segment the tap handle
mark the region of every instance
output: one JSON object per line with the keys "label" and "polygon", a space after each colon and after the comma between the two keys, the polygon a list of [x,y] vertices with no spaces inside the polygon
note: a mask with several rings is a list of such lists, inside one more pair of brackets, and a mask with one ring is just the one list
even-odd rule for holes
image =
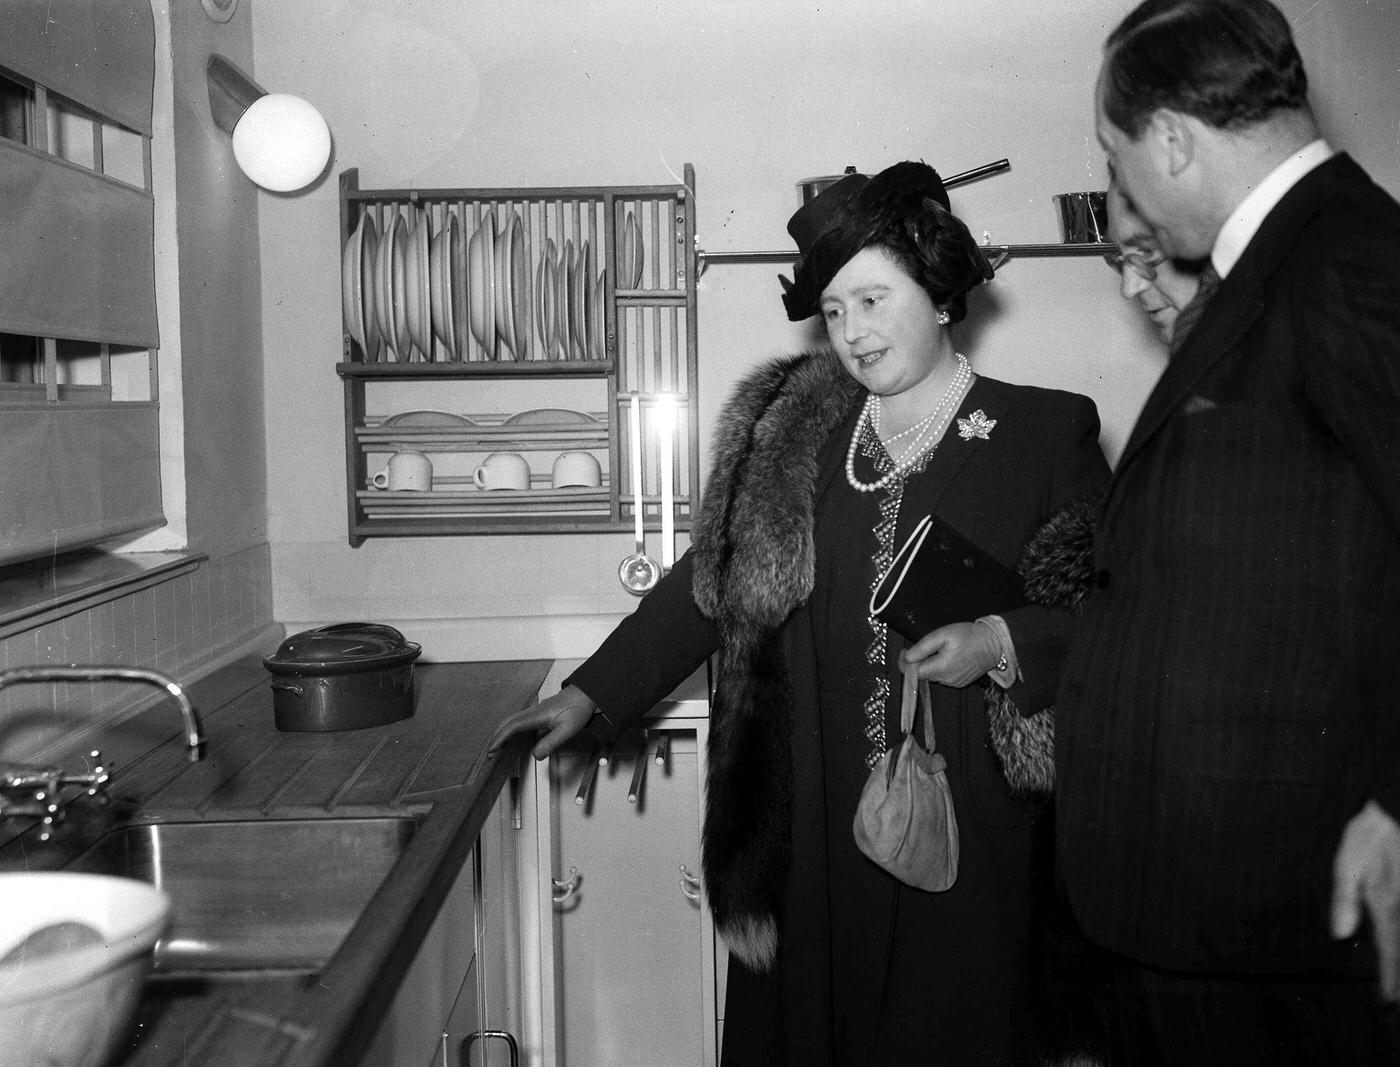
{"label": "tap handle", "polygon": [[69,774],[56,767],[34,767],[17,764],[0,764],[0,817],[37,817],[40,821],[39,841],[51,840],[56,824],[63,820],[68,799],[64,795],[65,786],[81,786],[85,795],[107,801],[105,789],[111,778],[108,768],[103,765],[100,752],[95,750],[90,755],[92,770],[79,774]]}
{"label": "tap handle", "polygon": [[79,774],[65,774],[59,780],[59,785],[78,785],[83,787],[87,796],[96,796],[103,791],[111,779],[110,770],[103,764],[100,751],[94,749],[88,757],[92,762],[92,770]]}
{"label": "tap handle", "polygon": [[8,764],[0,768],[0,817],[38,818],[41,826],[40,841],[50,841],[55,824],[63,818],[64,808],[60,785],[61,773],[57,768],[39,768]]}
{"label": "tap handle", "polygon": [[62,770],[55,766],[34,766],[8,762],[0,764],[0,791],[11,792],[25,792],[56,793],[62,780]]}

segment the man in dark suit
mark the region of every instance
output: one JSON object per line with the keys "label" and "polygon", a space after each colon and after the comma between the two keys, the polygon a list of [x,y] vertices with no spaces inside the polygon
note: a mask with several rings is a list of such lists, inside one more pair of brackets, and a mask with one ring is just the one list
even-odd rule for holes
{"label": "man in dark suit", "polygon": [[1068,897],[1087,934],[1112,954],[1125,1064],[1360,1064],[1400,1062],[1395,1001],[1400,986],[1400,719],[1395,682],[1400,632],[1400,205],[1320,137],[1306,100],[1307,80],[1286,20],[1268,0],[1146,0],[1109,36],[1097,88],[1097,130],[1115,180],[1169,257],[1206,262],[1199,294],[1178,321],[1170,361],[1126,444],[1098,520],[1094,583],[1061,684],[1056,738],[1058,843]]}

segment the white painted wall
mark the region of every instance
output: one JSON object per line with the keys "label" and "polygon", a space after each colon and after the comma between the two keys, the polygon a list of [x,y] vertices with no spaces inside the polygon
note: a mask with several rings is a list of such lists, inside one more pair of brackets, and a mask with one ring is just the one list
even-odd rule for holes
{"label": "white painted wall", "polygon": [[[586,655],[616,619],[636,606],[615,581],[616,564],[630,549],[631,535],[377,540],[353,550],[346,546],[341,399],[337,172],[358,166],[364,188],[665,183],[688,161],[696,166],[700,244],[707,251],[790,248],[783,226],[800,201],[794,181],[852,164],[871,172],[904,158],[923,158],[947,175],[1007,156],[1012,171],[953,192],[954,210],[996,243],[1057,241],[1053,193],[1105,185],[1102,156],[1093,139],[1091,90],[1103,36],[1131,6],[1121,0],[768,0],[671,0],[665,4],[596,0],[243,0],[253,6],[255,76],[267,89],[304,95],[324,110],[337,142],[332,174],[301,197],[260,196],[269,506],[276,617],[290,626],[361,617],[397,622],[439,659]],[[1110,458],[1116,456],[1163,362],[1159,347],[1099,260],[1018,260],[1005,267],[980,304],[980,326],[962,339],[978,370],[998,377],[1083,391],[1098,401]],[[1386,187],[1399,192],[1400,5],[1391,0],[1285,0],[1314,78],[1316,105],[1335,142],[1354,153]],[[784,321],[774,267],[714,265],[702,279],[700,330],[702,442],[735,377],[761,359],[805,344],[810,335]]]}

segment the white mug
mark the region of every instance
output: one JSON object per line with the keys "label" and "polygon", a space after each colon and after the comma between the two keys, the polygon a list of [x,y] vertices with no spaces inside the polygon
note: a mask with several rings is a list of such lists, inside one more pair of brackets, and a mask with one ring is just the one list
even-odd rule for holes
{"label": "white mug", "polygon": [[372,476],[371,483],[375,488],[393,490],[428,491],[432,486],[432,466],[429,458],[420,452],[406,450],[398,452],[391,457],[384,469]]}
{"label": "white mug", "polygon": [[522,455],[512,452],[498,452],[490,455],[473,473],[473,481],[479,489],[490,490],[529,490],[531,474],[528,463]]}
{"label": "white mug", "polygon": [[571,487],[599,487],[601,483],[601,467],[598,459],[591,452],[581,451],[562,452],[555,460],[552,469],[552,486],[556,489]]}

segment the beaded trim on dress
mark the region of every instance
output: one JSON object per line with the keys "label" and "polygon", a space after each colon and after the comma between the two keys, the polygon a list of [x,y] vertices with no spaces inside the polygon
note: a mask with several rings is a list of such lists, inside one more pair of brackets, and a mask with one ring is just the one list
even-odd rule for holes
{"label": "beaded trim on dress", "polygon": [[[886,707],[892,690],[887,669],[888,625],[869,614],[867,620],[873,635],[865,653],[866,662],[877,670],[874,688],[864,704],[864,733],[871,746],[865,757],[866,767],[875,768],[889,747],[886,728]],[[938,446],[936,442],[902,474],[885,485],[879,504],[879,519],[873,529],[876,545],[873,557],[875,575],[871,582],[871,593],[893,561],[897,524],[907,478],[923,471]],[[894,462],[867,421],[862,418],[859,430],[859,453],[872,462],[882,478],[894,469]]]}

